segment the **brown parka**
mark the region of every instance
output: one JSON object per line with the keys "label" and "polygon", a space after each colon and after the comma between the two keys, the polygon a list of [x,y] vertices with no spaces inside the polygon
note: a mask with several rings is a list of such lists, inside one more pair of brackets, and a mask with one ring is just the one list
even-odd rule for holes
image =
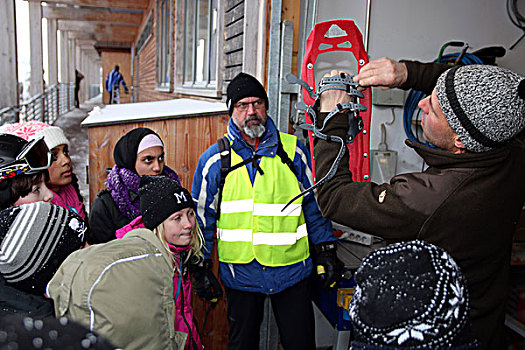
{"label": "brown parka", "polygon": [[[347,167],[349,156],[347,151],[340,163],[334,178],[318,189],[318,201],[323,215],[337,222],[361,231],[382,237],[392,242],[419,239],[432,243],[448,251],[466,275],[471,304],[471,318],[474,335],[480,342],[483,349],[503,349],[505,300],[509,274],[512,236],[525,200],[525,131],[503,147],[489,152],[457,154],[427,147],[410,141],[405,142],[422,157],[429,167],[423,172],[404,174],[393,177],[389,184],[354,183]],[[316,178],[320,179],[327,173],[339,150],[339,143],[316,139],[314,151]],[[342,114],[329,120],[323,133],[344,137],[348,126],[348,117]],[[323,119],[326,115],[322,114],[319,119]]]}

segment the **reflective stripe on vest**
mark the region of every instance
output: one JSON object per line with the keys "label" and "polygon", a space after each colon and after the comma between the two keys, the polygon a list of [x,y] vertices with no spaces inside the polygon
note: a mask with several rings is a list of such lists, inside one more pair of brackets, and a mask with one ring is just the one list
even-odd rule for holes
{"label": "reflective stripe on vest", "polygon": [[[279,156],[272,157],[262,157],[259,164],[265,175],[256,174],[253,186],[250,180],[247,168],[243,167],[229,173],[225,181],[221,206],[221,216],[217,223],[217,232],[219,260],[228,263],[248,263],[255,259],[264,266],[286,266],[305,260],[309,255],[307,231],[302,208],[302,197],[297,200],[284,211],[280,212],[290,199],[300,192],[299,184],[296,175],[281,160]],[[290,158],[294,158],[297,140],[295,136],[280,133],[283,148]],[[231,166],[239,163],[244,160],[231,149]]]}

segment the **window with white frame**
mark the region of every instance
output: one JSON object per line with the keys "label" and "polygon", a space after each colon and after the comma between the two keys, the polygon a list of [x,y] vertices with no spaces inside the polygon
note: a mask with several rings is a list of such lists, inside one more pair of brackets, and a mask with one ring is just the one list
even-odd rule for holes
{"label": "window with white frame", "polygon": [[185,9],[184,14],[184,27],[182,83],[184,88],[205,89],[215,90],[217,86],[218,38],[218,4],[219,0],[185,0],[183,4]]}
{"label": "window with white frame", "polygon": [[157,0],[157,66],[157,73],[156,78],[157,84],[157,88],[163,90],[170,90],[171,58],[171,41],[170,0]]}

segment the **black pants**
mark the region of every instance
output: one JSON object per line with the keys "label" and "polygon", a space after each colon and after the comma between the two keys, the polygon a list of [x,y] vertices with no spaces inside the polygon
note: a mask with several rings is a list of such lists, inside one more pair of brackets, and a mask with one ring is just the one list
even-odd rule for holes
{"label": "black pants", "polygon": [[[279,293],[270,295],[271,303],[279,331],[281,343],[285,350],[304,350],[315,349],[315,325],[312,302],[308,287],[307,279]],[[228,350],[246,350],[259,349],[260,328],[264,314],[264,308],[265,294],[247,292],[226,288],[226,292],[228,300],[228,318],[230,326]]]}
{"label": "black pants", "polygon": [[79,108],[79,87],[76,87],[75,85],[74,93],[75,103],[75,107],[78,108]]}

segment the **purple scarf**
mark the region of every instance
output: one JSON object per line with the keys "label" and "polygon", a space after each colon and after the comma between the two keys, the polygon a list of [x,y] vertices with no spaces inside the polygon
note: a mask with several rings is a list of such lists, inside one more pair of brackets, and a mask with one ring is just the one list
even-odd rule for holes
{"label": "purple scarf", "polygon": [[[137,194],[140,181],[140,176],[131,170],[124,168],[120,168],[116,165],[114,165],[106,180],[106,185],[111,191],[111,195],[120,212],[130,220],[132,220],[140,215],[140,202]],[[165,165],[161,175],[176,181],[180,184],[180,180],[176,172]],[[130,191],[135,194],[133,201],[130,198]]]}

